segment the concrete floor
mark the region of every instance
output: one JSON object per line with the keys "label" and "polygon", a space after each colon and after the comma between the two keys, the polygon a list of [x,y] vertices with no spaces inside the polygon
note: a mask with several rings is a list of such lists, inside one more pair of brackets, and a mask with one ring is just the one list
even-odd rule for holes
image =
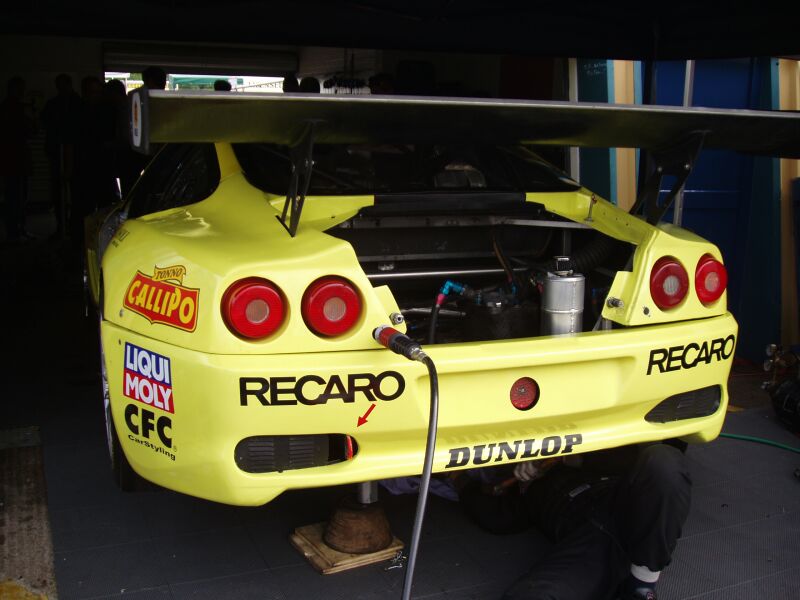
{"label": "concrete floor", "polygon": [[[96,353],[96,322],[83,316],[81,283],[74,258],[63,244],[41,241],[18,246],[1,246],[5,353],[1,382],[0,429],[35,426],[40,428],[58,596],[62,599],[104,598],[369,599],[400,597],[403,570],[386,570],[386,563],[323,578],[288,544],[287,537],[296,526],[325,520],[332,502],[349,488],[289,492],[262,508],[241,508],[219,505],[159,489],[133,494],[120,493],[111,481],[104,435]],[[693,508],[672,562],[659,583],[660,599],[800,599],[800,483],[793,473],[800,465],[800,455],[764,445],[723,439],[691,448],[688,454],[694,481]],[[414,598],[495,598],[549,546],[536,532],[499,537],[481,531],[462,516],[458,505],[433,497],[429,506],[414,587]],[[798,447],[800,440],[777,423],[758,386],[759,374],[735,373],[731,381],[732,403],[743,408],[728,415],[725,431],[764,437]],[[416,498],[388,497],[385,501],[395,534],[408,541]]]}

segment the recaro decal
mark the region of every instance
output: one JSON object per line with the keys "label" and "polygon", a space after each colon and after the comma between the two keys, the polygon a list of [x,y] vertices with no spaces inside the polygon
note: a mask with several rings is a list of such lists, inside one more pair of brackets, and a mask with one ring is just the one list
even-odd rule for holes
{"label": "recaro decal", "polygon": [[535,438],[520,440],[476,445],[472,447],[462,447],[452,448],[448,450],[450,456],[446,469],[466,466],[471,464],[476,466],[485,465],[491,462],[498,463],[518,459],[529,459],[541,457],[547,457],[572,453],[574,447],[583,443],[582,433],[564,435],[548,436],[539,440]]}
{"label": "recaro decal", "polygon": [[182,286],[186,270],[182,264],[163,268],[154,267],[154,274],[150,275],[137,271],[126,291],[123,302],[124,307],[144,317],[152,323],[159,323],[190,332],[194,331],[196,326],[199,297],[199,289]]}
{"label": "recaro decal", "polygon": [[647,375],[651,375],[656,367],[659,373],[661,373],[693,368],[702,363],[709,364],[714,360],[719,362],[729,359],[734,353],[736,337],[732,334],[725,338],[718,338],[700,343],[693,342],[686,345],[676,346],[668,348],[659,348],[651,350],[647,370]]}
{"label": "recaro decal", "polygon": [[347,403],[354,403],[359,396],[373,403],[377,400],[390,401],[400,397],[405,389],[405,380],[398,371],[386,371],[379,374],[365,373],[349,374],[344,378],[334,374],[327,379],[317,375],[307,375],[299,377],[240,377],[239,382],[239,390],[240,406],[247,406],[253,401],[262,406],[285,406],[301,404],[310,406],[326,404],[330,400],[337,399]]}

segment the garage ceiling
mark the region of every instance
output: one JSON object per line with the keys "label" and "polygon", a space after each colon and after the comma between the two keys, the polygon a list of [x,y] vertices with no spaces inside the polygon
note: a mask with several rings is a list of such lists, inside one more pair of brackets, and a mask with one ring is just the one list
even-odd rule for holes
{"label": "garage ceiling", "polygon": [[44,34],[140,40],[165,40],[277,45],[453,51],[550,56],[570,56],[604,58],[651,58],[666,59],[800,55],[799,4],[790,2],[788,10],[771,1],[705,2],[697,0],[600,2],[588,0],[557,1],[427,0],[365,0],[337,1],[307,0],[260,2],[249,0],[128,0],[124,2],[85,0],[77,3],[54,0],[36,0],[30,3],[7,4],[0,8],[0,29],[3,33]]}

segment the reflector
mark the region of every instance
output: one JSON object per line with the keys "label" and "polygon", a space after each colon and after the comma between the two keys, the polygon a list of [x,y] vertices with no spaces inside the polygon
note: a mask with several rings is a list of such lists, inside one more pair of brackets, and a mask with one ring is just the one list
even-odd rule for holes
{"label": "reflector", "polygon": [[510,400],[513,406],[519,410],[528,410],[533,407],[537,403],[539,396],[539,387],[535,380],[529,377],[524,377],[515,381],[510,390]]}
{"label": "reflector", "polygon": [[323,311],[324,315],[328,320],[333,322],[340,321],[346,314],[347,307],[344,301],[339,297],[333,297],[327,300],[326,300],[323,306]]}

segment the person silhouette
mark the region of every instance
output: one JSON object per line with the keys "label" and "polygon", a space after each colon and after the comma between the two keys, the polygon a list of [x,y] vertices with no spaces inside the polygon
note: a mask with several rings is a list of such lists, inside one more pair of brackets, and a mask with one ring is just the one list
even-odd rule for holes
{"label": "person silhouette", "polygon": [[25,82],[22,77],[14,76],[7,81],[7,95],[0,105],[0,175],[6,180],[4,186],[6,210],[5,220],[7,236],[11,242],[33,237],[25,231],[25,201],[27,178],[32,173],[32,160],[27,142],[36,130],[34,121],[25,113]]}

